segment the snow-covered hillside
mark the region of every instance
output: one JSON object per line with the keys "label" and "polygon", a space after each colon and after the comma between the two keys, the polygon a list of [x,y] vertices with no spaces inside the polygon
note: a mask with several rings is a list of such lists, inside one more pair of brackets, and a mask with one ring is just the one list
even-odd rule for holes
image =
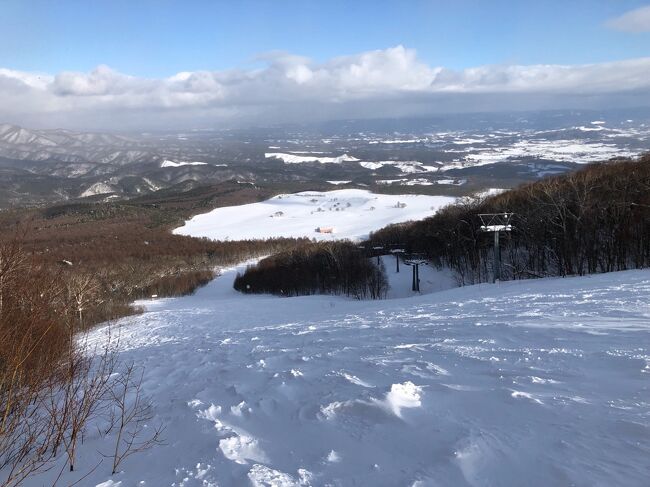
{"label": "snow-covered hillside", "polygon": [[265,158],[277,159],[281,160],[286,164],[298,164],[308,162],[317,162],[327,164],[339,164],[345,162],[355,162],[360,160],[356,158],[345,154],[338,156],[329,157],[307,154],[303,153],[299,154],[273,153],[265,153]]}
{"label": "snow-covered hillside", "polygon": [[171,167],[194,166],[208,165],[206,164],[208,163],[198,161],[190,162],[183,161],[177,162],[178,161],[168,160],[167,159],[162,162],[160,167],[162,168]]}
{"label": "snow-covered hillside", "polygon": [[[455,198],[440,196],[375,194],[364,190],[347,189],[327,192],[305,192],[287,195],[280,195],[263,202],[239,206],[219,208],[205,214],[195,216],[173,232],[178,234],[232,240],[279,237],[304,237],[326,240],[348,238],[352,239],[366,236],[372,231],[393,223],[422,219],[433,214],[440,208],[453,202]],[[315,230],[319,228],[333,228],[333,233],[320,233]]]}
{"label": "snow-covered hillside", "polygon": [[[574,278],[525,281],[459,288],[411,298],[364,302],[335,297],[316,296],[293,298],[241,295],[232,290],[233,269],[189,297],[146,302],[146,313],[120,320],[124,358],[145,366],[144,389],[155,401],[155,419],[166,424],[166,444],[127,459],[113,477],[98,452],[109,448],[91,426],[86,434],[75,474],[63,473],[62,486],[92,471],[80,485],[115,487],[148,486],[451,486],[570,486],[648,485],[650,451],[650,270],[641,270]],[[47,485],[58,468],[27,485]],[[99,341],[106,330],[99,329],[93,336]]]}

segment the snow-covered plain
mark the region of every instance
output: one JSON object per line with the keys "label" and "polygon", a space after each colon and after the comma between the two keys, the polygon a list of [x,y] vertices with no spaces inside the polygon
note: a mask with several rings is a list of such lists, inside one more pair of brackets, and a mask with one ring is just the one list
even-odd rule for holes
{"label": "snow-covered plain", "polygon": [[[166,444],[125,460],[121,472],[111,477],[109,465],[100,464],[80,485],[121,487],[142,486],[437,486],[646,486],[650,473],[650,270],[630,271],[579,278],[550,279],[457,288],[410,298],[366,302],[327,296],[288,298],[240,295],[231,288],[236,270],[230,270],[191,297],[145,302],[146,313],[120,320],[123,358],[145,366],[144,389],[155,400],[155,421],[166,424]],[[90,428],[85,438],[75,474],[64,473],[65,484],[85,475],[103,458],[96,452],[111,448]],[[31,481],[30,486],[50,485],[47,476]],[[101,340],[106,330],[98,328],[92,339]]]}
{"label": "snow-covered plain", "polygon": [[[193,217],[185,225],[174,230],[178,234],[232,240],[279,237],[304,237],[326,240],[346,238],[355,239],[365,237],[372,231],[392,223],[422,219],[432,215],[440,208],[454,202],[455,198],[440,196],[375,194],[365,190],[346,189],[327,192],[306,192],[277,196],[263,202],[239,206],[218,208],[210,212]],[[327,227],[335,229],[332,234],[316,232],[316,227]]]}

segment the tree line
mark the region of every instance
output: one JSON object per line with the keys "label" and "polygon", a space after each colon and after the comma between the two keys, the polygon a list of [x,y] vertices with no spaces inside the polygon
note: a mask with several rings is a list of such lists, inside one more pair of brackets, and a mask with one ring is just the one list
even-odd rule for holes
{"label": "tree line", "polygon": [[490,278],[493,264],[492,235],[481,231],[480,213],[514,212],[512,232],[503,234],[500,247],[503,279],[521,279],[535,277],[580,275],[650,266],[650,154],[635,160],[625,159],[590,165],[576,172],[547,178],[497,195],[483,198],[466,198],[441,210],[433,216],[422,221],[389,226],[371,234],[369,245],[401,246],[412,252],[422,252],[436,265],[449,267],[455,271],[461,284],[484,282]]}
{"label": "tree line", "polygon": [[328,294],[343,295],[360,299],[380,299],[385,297],[388,287],[384,269],[366,257],[364,252],[351,242],[338,242],[314,243],[300,245],[295,248],[272,255],[247,268],[243,274],[239,273],[234,282],[235,289],[245,293],[269,293],[284,296],[292,296],[318,294]]}

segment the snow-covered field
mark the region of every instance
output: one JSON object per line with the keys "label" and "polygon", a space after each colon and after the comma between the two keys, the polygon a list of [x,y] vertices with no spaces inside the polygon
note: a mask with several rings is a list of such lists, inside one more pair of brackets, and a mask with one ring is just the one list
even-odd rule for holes
{"label": "snow-covered field", "polygon": [[[122,473],[110,477],[110,466],[101,464],[80,484],[101,487],[161,486],[496,486],[645,486],[650,474],[650,270],[631,271],[579,278],[551,279],[457,288],[410,298],[363,302],[335,297],[316,296],[293,298],[241,295],[232,290],[233,269],[189,297],[146,302],[147,313],[121,320],[123,357],[146,367],[144,390],[154,398],[156,419],[167,425],[166,444],[125,460]],[[80,452],[77,477],[64,473],[65,485],[95,467],[105,446],[90,427]],[[388,259],[385,264],[393,282],[403,285],[396,277]],[[28,485],[50,485],[39,478]],[[104,329],[94,332],[99,340]]]}
{"label": "snow-covered field", "polygon": [[[326,240],[346,238],[354,239],[365,237],[372,231],[393,223],[422,219],[432,215],[440,208],[454,202],[455,198],[440,196],[375,194],[365,190],[346,189],[327,192],[306,192],[276,196],[266,201],[239,206],[219,208],[207,213],[195,216],[173,232],[184,235],[201,236],[222,240],[227,239],[233,240],[278,237],[304,237]],[[315,230],[319,227],[333,229],[333,233],[320,233]]]}

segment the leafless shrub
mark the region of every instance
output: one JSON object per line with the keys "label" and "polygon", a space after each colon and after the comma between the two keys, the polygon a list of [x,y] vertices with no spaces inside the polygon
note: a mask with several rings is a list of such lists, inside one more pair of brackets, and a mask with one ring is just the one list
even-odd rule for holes
{"label": "leafless shrub", "polygon": [[118,363],[117,347],[109,340],[98,355],[89,356],[84,348],[72,350],[68,363],[64,365],[62,381],[58,391],[50,395],[58,402],[53,411],[59,410],[58,417],[53,417],[68,459],[69,470],[74,471],[75,459],[79,442],[90,420],[103,410],[109,407],[108,403],[111,398],[111,390],[113,386],[113,376]]}
{"label": "leafless shrub", "polygon": [[149,424],[153,417],[153,405],[151,399],[143,394],[142,385],[144,369],[130,363],[124,367],[123,373],[119,374],[110,388],[111,404],[110,426],[107,433],[114,432],[115,436],[115,446],[111,455],[112,461],[112,474],[116,473],[122,461],[133,454],[144,451],[162,443],[162,434],[165,428],[161,425],[150,428]]}

